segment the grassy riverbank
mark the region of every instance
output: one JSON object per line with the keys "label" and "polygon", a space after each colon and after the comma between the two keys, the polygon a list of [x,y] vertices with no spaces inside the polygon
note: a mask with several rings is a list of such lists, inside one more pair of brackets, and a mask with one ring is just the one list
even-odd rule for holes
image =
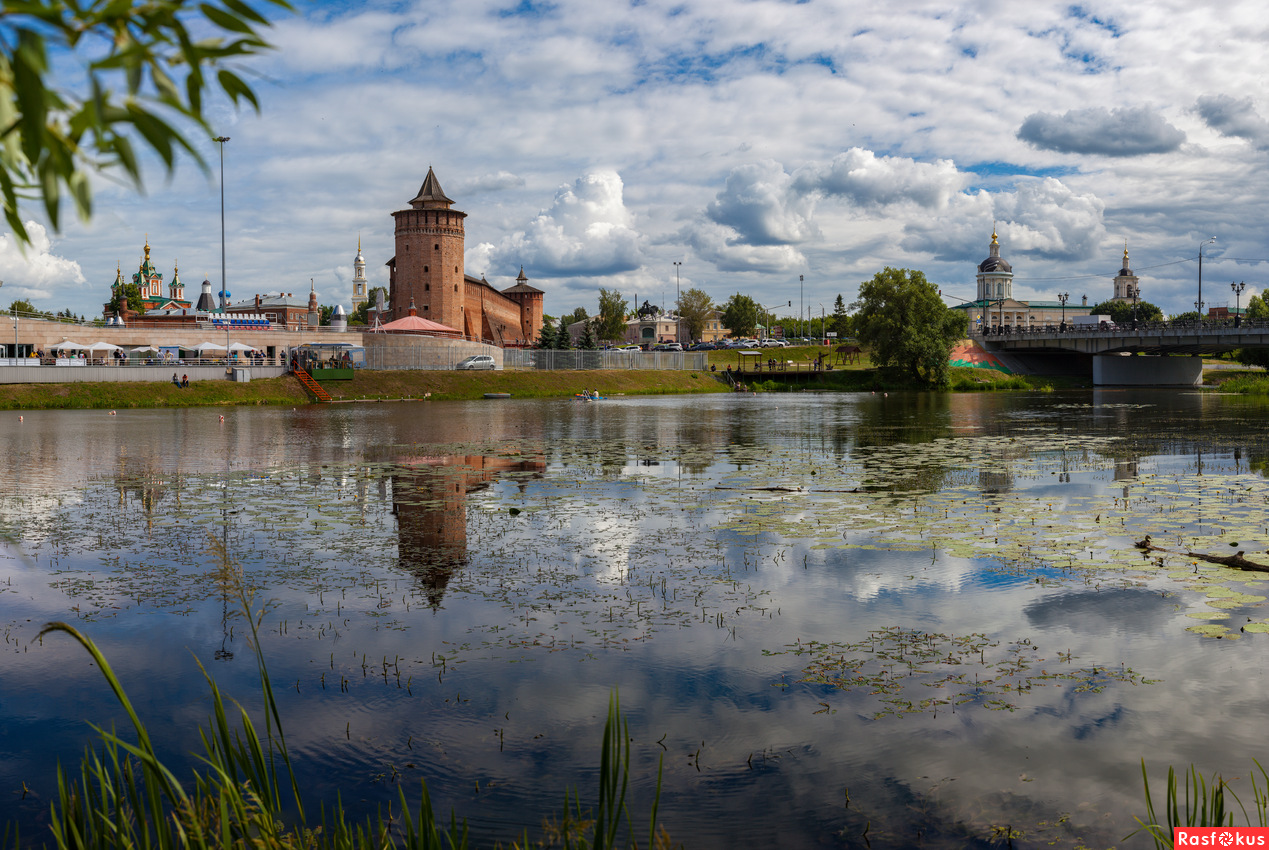
{"label": "grassy riverbank", "polygon": [[[478,399],[488,392],[506,392],[517,398],[570,397],[586,388],[610,395],[724,392],[728,388],[707,373],[678,371],[489,372],[419,371],[360,371],[352,381],[327,382],[323,386],[336,401],[429,398],[436,400]],[[296,380],[289,376],[238,383],[218,380],[193,382],[188,389],[180,389],[165,381],[139,383],[125,382],[92,382],[57,384],[0,384],[0,410],[45,409],[116,409],[251,405],[307,405],[309,398]]]}

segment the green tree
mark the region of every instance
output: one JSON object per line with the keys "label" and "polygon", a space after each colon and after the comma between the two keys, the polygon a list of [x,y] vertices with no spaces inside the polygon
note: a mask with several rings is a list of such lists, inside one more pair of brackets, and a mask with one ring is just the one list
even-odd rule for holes
{"label": "green tree", "polygon": [[706,325],[709,320],[714,309],[713,302],[709,295],[699,288],[691,288],[681,293],[677,302],[677,313],[686,324],[689,338],[693,341],[698,341],[702,339]]}
{"label": "green tree", "polygon": [[1250,298],[1245,309],[1244,317],[1248,319],[1253,319],[1262,320],[1269,319],[1269,306],[1261,295],[1255,295]]}
{"label": "green tree", "polygon": [[829,322],[829,329],[837,333],[839,338],[853,337],[852,318],[848,312],[842,295],[838,293],[834,305],[834,309]]}
{"label": "green tree", "polygon": [[596,322],[593,320],[587,320],[584,325],[578,343],[578,348],[584,350],[596,350],[598,347],[595,331]]}
{"label": "green tree", "polygon": [[733,337],[738,338],[753,335],[758,324],[758,317],[759,309],[757,304],[751,297],[737,293],[730,297],[723,310],[721,321],[722,325],[728,329]]}
{"label": "green tree", "polygon": [[577,307],[574,311],[562,315],[559,320],[559,327],[566,330],[570,325],[588,318],[588,313],[584,307]]}
{"label": "green tree", "polygon": [[139,285],[135,283],[125,283],[118,291],[114,292],[108,306],[109,311],[116,315],[120,312],[122,305],[122,300],[126,298],[129,309],[141,313],[143,300]]}
{"label": "green tree", "polygon": [[[1244,348],[1233,351],[1233,359],[1245,365],[1269,367],[1269,349],[1251,348]],[[1248,320],[1262,320],[1269,319],[1269,306],[1261,296],[1255,295],[1247,303],[1244,318]]]}
{"label": "green tree", "polygon": [[[1116,325],[1125,326],[1130,326],[1133,318],[1133,306],[1131,301],[1112,301],[1103,302],[1090,308],[1090,315],[1110,315],[1112,320]],[[1137,304],[1137,317],[1139,321],[1144,322],[1162,321],[1163,317],[1162,309],[1150,302],[1140,301]]]}
{"label": "green tree", "polygon": [[625,338],[626,320],[628,309],[627,303],[618,291],[601,288],[599,296],[598,323],[596,330],[597,335],[600,340],[611,342],[621,341]]}
{"label": "green tree", "polygon": [[902,370],[909,378],[931,386],[945,386],[948,382],[949,357],[952,346],[966,334],[966,316],[947,307],[940,298],[937,288],[919,271],[887,267],[868,281],[861,283],[858,300],[853,305],[857,311],[855,326],[856,336],[869,351],[872,361],[880,366]]}
{"label": "green tree", "polygon": [[544,315],[542,327],[537,341],[534,346],[539,349],[552,349],[556,348],[556,342],[557,332],[554,323],[554,317]]}
{"label": "green tree", "polygon": [[41,314],[29,301],[22,299],[12,301],[9,310],[10,313],[26,314]]}
{"label": "green tree", "polygon": [[1199,320],[1199,313],[1194,310],[1183,312],[1183,313],[1172,315],[1169,319],[1174,322],[1184,322],[1197,323]]}
{"label": "green tree", "polygon": [[334,310],[333,305],[319,305],[319,324],[322,326],[330,326]]}
{"label": "green tree", "polygon": [[[21,215],[22,205],[39,199],[51,226],[58,229],[62,194],[68,194],[82,219],[91,216],[90,173],[102,171],[120,172],[139,188],[142,182],[140,160],[134,148],[134,140],[153,151],[171,174],[178,150],[186,150],[201,167],[207,167],[187,133],[191,127],[209,139],[214,135],[204,113],[204,95],[219,89],[236,104],[244,100],[259,110],[256,94],[229,64],[271,49],[259,33],[271,23],[243,0],[195,3],[188,0],[151,0],[147,2],[65,2],[61,0],[28,0],[4,4],[0,59],[0,187],[6,221],[21,244],[30,242]],[[53,68],[82,68],[84,79],[67,84],[55,79]],[[287,0],[264,0],[267,4],[289,10]]]}

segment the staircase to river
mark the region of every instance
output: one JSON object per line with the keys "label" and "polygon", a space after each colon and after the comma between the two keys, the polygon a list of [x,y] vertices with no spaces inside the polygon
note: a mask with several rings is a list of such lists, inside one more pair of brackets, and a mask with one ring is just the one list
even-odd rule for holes
{"label": "staircase to river", "polygon": [[309,394],[313,397],[315,401],[327,403],[332,402],[332,398],[306,370],[298,366],[293,369],[293,374]]}

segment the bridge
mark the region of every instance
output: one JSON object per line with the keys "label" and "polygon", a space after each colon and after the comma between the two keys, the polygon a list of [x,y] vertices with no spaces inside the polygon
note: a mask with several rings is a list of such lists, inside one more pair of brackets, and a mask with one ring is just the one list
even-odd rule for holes
{"label": "bridge", "polygon": [[1201,356],[1227,352],[1241,348],[1269,348],[1269,321],[1251,320],[1236,325],[1232,322],[1181,322],[1139,323],[1135,329],[1130,326],[1105,328],[1073,326],[1005,329],[1003,333],[973,334],[972,338],[989,351],[1012,354],[1030,371],[1045,372],[1044,359],[1060,371],[1087,374],[1091,365],[1094,385],[1181,386],[1200,385],[1202,378]]}

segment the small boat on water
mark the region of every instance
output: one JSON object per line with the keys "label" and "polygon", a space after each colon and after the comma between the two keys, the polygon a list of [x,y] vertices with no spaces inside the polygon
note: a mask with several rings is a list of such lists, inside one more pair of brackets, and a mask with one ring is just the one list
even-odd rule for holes
{"label": "small boat on water", "polygon": [[583,393],[578,393],[574,396],[576,400],[591,401],[606,400],[606,397],[602,396],[597,393],[593,394]]}
{"label": "small boat on water", "polygon": [[504,399],[511,398],[511,394],[503,392],[488,392],[483,394],[485,399]]}

